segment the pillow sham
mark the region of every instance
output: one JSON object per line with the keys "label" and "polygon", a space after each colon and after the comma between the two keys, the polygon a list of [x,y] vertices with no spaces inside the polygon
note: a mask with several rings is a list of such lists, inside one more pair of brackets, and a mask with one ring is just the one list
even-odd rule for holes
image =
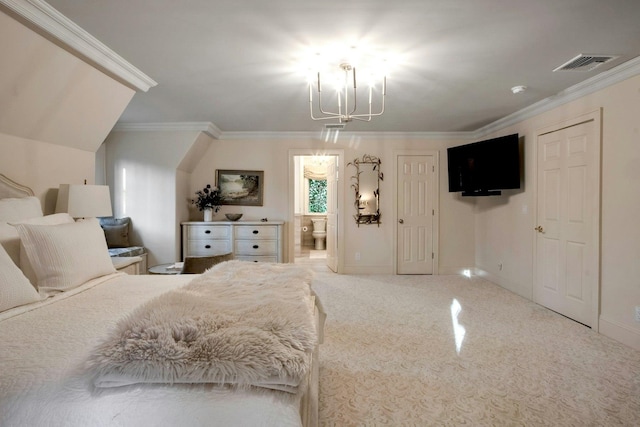
{"label": "pillow sham", "polygon": [[0,312],[19,306],[33,302],[39,301],[40,297],[38,293],[1,245],[0,248]]}
{"label": "pillow sham", "polygon": [[30,195],[29,197],[19,198],[10,198],[0,199],[0,222],[10,222],[20,220],[27,218],[39,217],[43,216],[40,200],[36,197]]}
{"label": "pillow sham", "polygon": [[0,244],[10,257],[18,267],[20,263],[20,242],[19,237],[17,231],[14,227],[9,224],[5,222],[0,222]]}
{"label": "pillow sham", "polygon": [[15,229],[7,223],[14,221],[18,221],[27,218],[42,217],[43,215],[39,199],[33,196],[21,198],[8,198],[0,199],[0,243],[7,252],[16,265],[19,265],[19,259],[20,247],[18,235]]}
{"label": "pillow sham", "polygon": [[72,289],[91,279],[116,272],[112,262],[109,256],[104,234],[97,219],[93,218],[77,222],[53,225],[18,224],[16,226],[26,253],[37,278],[37,285],[41,295],[45,297]]}
{"label": "pillow sham", "polygon": [[10,223],[13,227],[12,227],[15,234],[15,239],[18,243],[19,247],[19,254],[17,263],[24,274],[35,288],[37,285],[37,278],[30,261],[25,251],[24,245],[20,241],[17,229],[14,228],[16,224],[48,225],[55,225],[67,223],[73,223],[74,219],[67,213],[60,213],[33,218],[24,219],[19,221],[14,221]]}

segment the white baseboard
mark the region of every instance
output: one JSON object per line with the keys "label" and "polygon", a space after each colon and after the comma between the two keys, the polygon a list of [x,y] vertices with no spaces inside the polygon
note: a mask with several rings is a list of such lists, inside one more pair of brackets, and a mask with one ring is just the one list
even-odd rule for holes
{"label": "white baseboard", "polygon": [[466,270],[467,270],[472,273],[474,272],[474,268],[472,267],[454,266],[439,266],[438,273],[440,275],[463,275],[465,271]]}
{"label": "white baseboard", "polygon": [[370,265],[352,264],[344,265],[344,274],[355,274],[359,275],[370,274],[378,274],[385,275],[394,274],[393,267],[392,265]]}
{"label": "white baseboard", "polygon": [[606,319],[605,317],[601,316],[599,320],[599,332],[604,335],[631,347],[637,350],[640,350],[640,331],[636,330],[612,320]]}
{"label": "white baseboard", "polygon": [[[372,265],[350,264],[344,266],[344,274],[395,274],[394,267],[393,265]],[[439,266],[438,271],[438,275],[463,275],[466,269],[472,273],[475,271],[473,267],[451,266]]]}
{"label": "white baseboard", "polygon": [[531,289],[526,289],[517,286],[517,285],[502,277],[498,276],[480,268],[476,268],[473,270],[475,275],[483,278],[504,288],[505,289],[510,291],[529,300],[533,301],[533,295]]}
{"label": "white baseboard", "polygon": [[[640,351],[640,331],[636,330],[612,320],[606,319],[606,317],[601,316],[599,319],[598,332],[621,343],[631,347]],[[528,299],[533,301],[532,296],[525,295],[521,292],[518,292],[517,288],[506,283],[505,280],[482,269],[476,268],[474,274],[487,280],[497,284],[502,287]]]}

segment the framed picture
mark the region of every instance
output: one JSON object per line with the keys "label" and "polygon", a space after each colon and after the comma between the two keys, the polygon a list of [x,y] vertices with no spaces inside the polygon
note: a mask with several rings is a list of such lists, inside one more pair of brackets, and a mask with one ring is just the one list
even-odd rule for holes
{"label": "framed picture", "polygon": [[216,170],[216,179],[217,185],[220,190],[223,205],[232,205],[263,206],[263,183],[264,171],[232,170]]}

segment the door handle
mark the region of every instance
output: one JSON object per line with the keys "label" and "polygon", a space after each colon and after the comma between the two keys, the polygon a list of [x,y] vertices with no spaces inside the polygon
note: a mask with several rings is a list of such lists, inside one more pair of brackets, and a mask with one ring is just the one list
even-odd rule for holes
{"label": "door handle", "polygon": [[544,233],[544,231],[543,227],[539,225],[540,226],[535,227],[534,229],[540,233]]}
{"label": "door handle", "polygon": [[401,225],[402,223],[403,225],[404,221],[403,219],[399,219],[398,221]]}

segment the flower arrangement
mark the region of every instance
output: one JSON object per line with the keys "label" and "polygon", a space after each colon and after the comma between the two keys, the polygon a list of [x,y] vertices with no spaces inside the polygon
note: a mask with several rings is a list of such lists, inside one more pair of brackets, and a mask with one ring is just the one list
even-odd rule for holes
{"label": "flower arrangement", "polygon": [[196,205],[201,212],[207,209],[212,209],[214,213],[217,213],[221,207],[222,199],[218,188],[207,184],[205,188],[196,192],[197,197],[196,199],[192,199],[192,203]]}

